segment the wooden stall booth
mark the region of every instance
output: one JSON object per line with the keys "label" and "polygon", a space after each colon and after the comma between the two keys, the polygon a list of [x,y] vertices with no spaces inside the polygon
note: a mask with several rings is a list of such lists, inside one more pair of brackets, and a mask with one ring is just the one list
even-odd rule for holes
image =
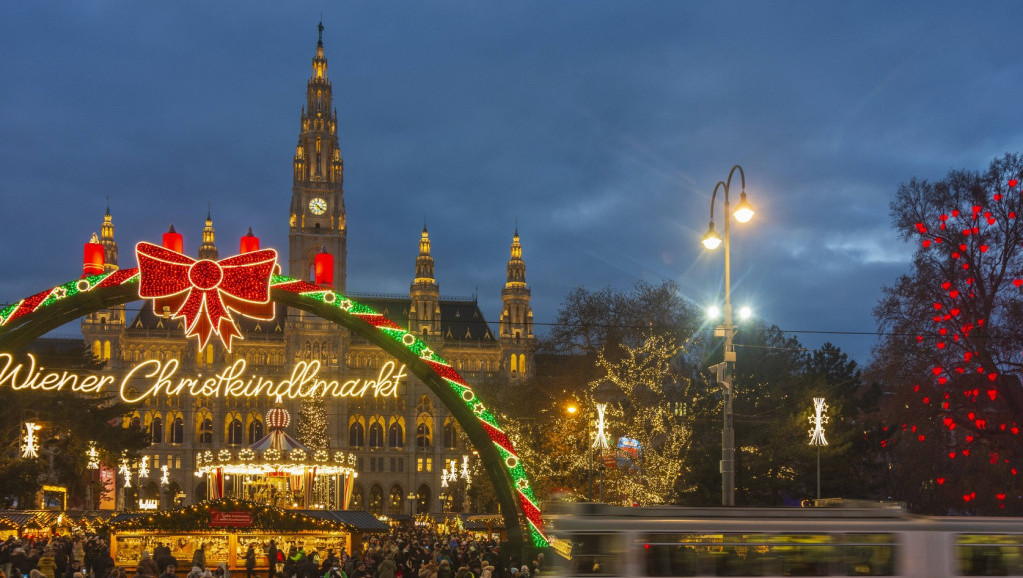
{"label": "wooden stall booth", "polygon": [[366,533],[387,532],[388,526],[370,514],[362,511],[311,510],[287,510],[248,501],[221,499],[169,511],[122,513],[111,521],[110,553],[118,567],[136,567],[143,551],[151,553],[158,546],[163,545],[169,548],[180,569],[187,569],[196,549],[203,548],[205,555],[206,567],[213,568],[224,562],[232,569],[242,569],[245,565],[245,555],[250,543],[255,545],[257,568],[268,569],[267,549],[271,541],[286,554],[292,546],[304,548],[308,556],[317,551],[322,560],[330,549],[337,553],[344,551],[351,553],[352,543],[361,544]]}

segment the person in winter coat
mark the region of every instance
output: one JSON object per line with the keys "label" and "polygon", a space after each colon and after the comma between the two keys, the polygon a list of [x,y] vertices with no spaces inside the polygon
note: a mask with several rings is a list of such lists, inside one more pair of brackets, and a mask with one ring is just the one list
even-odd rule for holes
{"label": "person in winter coat", "polygon": [[191,563],[192,567],[198,567],[204,571],[206,570],[205,547],[205,543],[200,543],[199,547],[194,550],[192,559]]}
{"label": "person in winter coat", "polygon": [[388,553],[377,567],[376,574],[376,578],[395,578],[396,576],[397,566],[393,554]]}
{"label": "person in winter coat", "polygon": [[156,563],[152,558],[149,551],[142,551],[137,567],[137,574],[138,578],[156,578],[159,576],[160,572]]}
{"label": "person in winter coat", "polygon": [[250,542],[245,555],[245,560],[246,578],[253,578],[256,564],[256,559],[255,546],[254,542]]}

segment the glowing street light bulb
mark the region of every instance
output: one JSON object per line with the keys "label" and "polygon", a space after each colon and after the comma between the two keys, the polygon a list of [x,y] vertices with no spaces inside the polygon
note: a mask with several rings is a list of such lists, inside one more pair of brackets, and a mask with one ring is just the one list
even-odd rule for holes
{"label": "glowing street light bulb", "polygon": [[566,407],[566,411],[570,414],[574,414],[578,411],[578,407],[573,404],[571,404]]}
{"label": "glowing street light bulb", "polygon": [[752,314],[752,310],[749,306],[744,306],[740,308],[739,313],[740,319],[745,320],[751,318]]}
{"label": "glowing street light bulb", "polygon": [[706,314],[709,319],[716,319],[720,317],[721,313],[720,308],[714,304],[706,309]]}
{"label": "glowing street light bulb", "polygon": [[712,250],[717,248],[722,242],[720,235],[716,232],[713,221],[710,221],[709,227],[707,232],[702,239],[702,244],[708,249]]}
{"label": "glowing street light bulb", "polygon": [[740,201],[733,212],[734,217],[741,223],[745,223],[751,220],[755,213],[754,209],[752,207],[748,202],[746,198],[746,194],[743,190],[741,194]]}

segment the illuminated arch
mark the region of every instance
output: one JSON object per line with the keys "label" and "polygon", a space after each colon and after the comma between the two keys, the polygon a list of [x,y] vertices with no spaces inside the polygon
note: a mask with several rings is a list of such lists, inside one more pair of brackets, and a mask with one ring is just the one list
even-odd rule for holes
{"label": "illuminated arch", "polygon": [[[527,478],[524,465],[493,413],[451,365],[430,349],[423,341],[372,309],[333,291],[290,277],[275,274],[271,281],[271,299],[276,303],[308,312],[340,325],[379,347],[402,363],[428,387],[451,412],[479,454],[485,471],[493,483],[505,521],[509,542],[525,545],[527,533],[532,546],[543,547],[548,545],[536,496]],[[88,314],[138,300],[138,269],[131,268],[70,281],[25,298],[0,310],[0,351],[16,351],[51,330]]]}

